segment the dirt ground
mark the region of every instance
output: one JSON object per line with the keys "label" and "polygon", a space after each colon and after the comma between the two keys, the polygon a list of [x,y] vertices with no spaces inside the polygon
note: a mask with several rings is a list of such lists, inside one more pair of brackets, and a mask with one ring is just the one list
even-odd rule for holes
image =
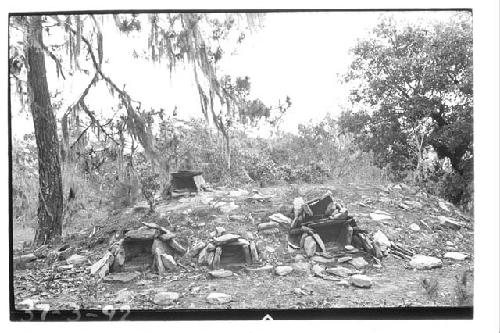
{"label": "dirt ground", "polygon": [[[413,270],[407,261],[391,255],[384,258],[379,268],[367,253],[358,253],[370,263],[363,271],[373,280],[372,288],[359,288],[314,276],[311,272],[294,271],[286,276],[278,276],[271,271],[249,272],[245,268],[235,269],[232,277],[214,279],[209,277],[207,268],[197,266],[186,258],[177,258],[183,267],[160,276],[145,267],[138,279],[125,284],[105,283],[91,276],[85,267],[59,272],[54,268],[61,263],[50,263],[45,260],[36,260],[14,271],[14,293],[16,305],[23,309],[23,301],[32,300],[34,304],[48,304],[51,309],[101,309],[110,305],[116,308],[128,306],[132,309],[304,309],[315,308],[447,306],[472,305],[473,267],[473,218],[464,215],[451,204],[439,204],[440,200],[407,186],[356,184],[309,184],[258,189],[261,194],[272,196],[269,202],[248,201],[253,189],[248,188],[248,194],[242,194],[230,189],[221,188],[192,197],[180,198],[158,204],[155,214],[148,214],[145,202],[119,211],[106,210],[94,212],[96,218],[74,219],[69,226],[62,241],[53,248],[66,244],[74,248],[74,252],[87,256],[92,264],[104,254],[111,234],[117,231],[141,227],[141,222],[154,222],[176,233],[180,243],[189,249],[197,240],[207,240],[217,226],[223,226],[227,231],[260,241],[264,259],[262,264],[285,265],[296,262],[295,256],[301,251],[290,252],[287,245],[286,228],[278,235],[268,236],[257,233],[257,223],[268,221],[268,216],[276,212],[289,213],[294,198],[300,196],[308,200],[316,197],[330,190],[335,198],[341,201],[355,218],[359,226],[373,233],[380,229],[391,241],[398,242],[415,253],[442,258],[443,266],[432,270]],[[34,249],[22,248],[22,241],[30,239],[32,230],[14,225],[14,254],[29,253]],[[154,295],[161,291],[177,292],[181,297],[171,305],[158,305],[153,302]],[[207,303],[206,296],[213,291],[231,295],[231,302],[218,305]],[[213,202],[233,202],[240,207],[225,215],[214,207]],[[439,216],[449,217],[464,224],[459,230],[450,229],[440,223]],[[375,221],[368,214],[380,209],[394,216],[391,220]],[[444,254],[450,251],[467,253],[469,257],[463,261],[444,259]],[[423,286],[423,279],[435,282],[435,287],[431,292]],[[410,228],[413,222],[421,229],[416,232]],[[328,254],[336,254],[334,249],[327,244]],[[468,278],[465,285],[461,283],[463,274]],[[354,268],[347,262],[339,265],[349,268]]]}

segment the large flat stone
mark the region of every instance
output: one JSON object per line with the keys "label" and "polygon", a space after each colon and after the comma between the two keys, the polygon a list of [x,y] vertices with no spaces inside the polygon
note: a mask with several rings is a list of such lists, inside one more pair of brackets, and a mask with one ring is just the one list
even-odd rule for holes
{"label": "large flat stone", "polygon": [[410,262],[410,266],[417,269],[422,270],[430,269],[434,268],[438,268],[442,266],[442,262],[440,259],[433,257],[424,255],[420,255],[418,254],[414,256],[413,256]]}
{"label": "large flat stone", "polygon": [[132,230],[128,231],[125,235],[125,239],[128,240],[151,240],[155,237],[156,233],[157,233],[155,229],[138,229],[136,230]]}

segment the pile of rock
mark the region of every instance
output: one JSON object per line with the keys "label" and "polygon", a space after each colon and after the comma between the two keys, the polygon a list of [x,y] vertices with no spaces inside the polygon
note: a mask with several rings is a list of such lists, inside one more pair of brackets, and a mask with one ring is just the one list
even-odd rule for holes
{"label": "pile of rock", "polygon": [[236,265],[247,265],[254,264],[259,262],[259,253],[256,245],[254,241],[249,241],[237,234],[228,233],[222,228],[217,228],[215,235],[207,243],[203,242],[198,242],[190,251],[190,256],[197,261],[198,265],[206,265],[211,269],[216,270],[223,266],[235,264]]}
{"label": "pile of rock", "polygon": [[308,257],[312,256],[317,252],[326,252],[324,242],[332,242],[342,246],[351,244],[353,232],[358,229],[354,220],[348,213],[341,203],[335,201],[330,190],[326,194],[321,197],[305,203],[304,198],[295,198],[293,203],[294,207],[294,217],[289,232],[289,239],[292,246],[297,246],[303,249]]}
{"label": "pile of rock", "polygon": [[166,271],[176,269],[177,265],[173,255],[183,255],[187,252],[184,247],[176,241],[175,234],[155,223],[148,223],[142,222],[144,226],[137,229],[128,231],[123,238],[113,243],[104,256],[90,267],[91,274],[102,277],[111,272],[120,272],[124,269],[125,263],[133,267],[135,263],[140,266],[148,265],[152,265],[153,269],[161,274]]}
{"label": "pile of rock", "polygon": [[259,233],[266,235],[278,234],[280,232],[279,227],[280,225],[288,229],[290,226],[292,222],[292,220],[288,217],[280,213],[277,213],[270,216],[269,217],[269,222],[265,222],[258,224],[258,229]]}

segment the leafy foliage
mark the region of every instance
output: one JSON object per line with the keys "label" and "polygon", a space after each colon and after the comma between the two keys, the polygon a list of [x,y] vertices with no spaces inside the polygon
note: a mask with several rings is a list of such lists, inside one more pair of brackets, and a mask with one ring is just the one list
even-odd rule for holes
{"label": "leafy foliage", "polygon": [[[374,30],[370,39],[359,41],[352,51],[354,59],[346,76],[346,81],[356,85],[351,94],[351,101],[361,110],[356,113],[349,111],[344,112],[339,120],[343,130],[354,134],[356,141],[364,151],[373,151],[376,164],[380,167],[389,166],[397,178],[401,178],[416,170],[421,171],[426,152],[435,152],[440,159],[447,158],[450,162],[454,173],[459,176],[464,184],[470,184],[472,180],[472,160],[473,156],[472,137],[472,111],[473,107],[472,80],[472,29],[470,15],[456,15],[450,22],[434,24],[430,29],[412,26],[400,28],[390,19],[383,20]],[[459,194],[463,189],[454,192],[454,202],[458,203],[463,196]]]}

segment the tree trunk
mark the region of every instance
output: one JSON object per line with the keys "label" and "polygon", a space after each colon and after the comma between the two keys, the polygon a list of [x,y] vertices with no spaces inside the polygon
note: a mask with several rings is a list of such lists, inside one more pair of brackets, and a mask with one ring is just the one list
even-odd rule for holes
{"label": "tree trunk", "polygon": [[43,42],[41,16],[33,16],[29,18],[26,51],[28,66],[27,78],[30,100],[30,107],[33,118],[36,141],[38,150],[39,182],[38,225],[34,242],[39,245],[46,243],[55,237],[62,234],[63,197],[58,136],[57,138],[56,120],[52,109],[48,87],[46,72],[44,53],[41,47]]}

